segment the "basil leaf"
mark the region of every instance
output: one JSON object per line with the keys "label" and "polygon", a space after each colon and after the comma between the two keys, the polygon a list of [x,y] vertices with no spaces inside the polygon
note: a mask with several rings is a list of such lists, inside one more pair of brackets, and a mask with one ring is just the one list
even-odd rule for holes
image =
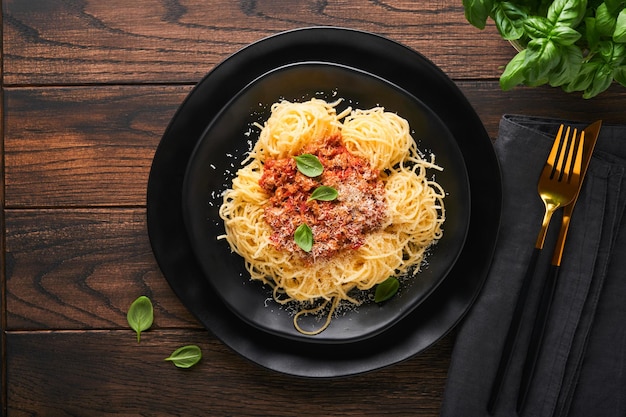
{"label": "basil leaf", "polygon": [[612,36],[614,42],[622,43],[626,43],[626,8],[619,13],[616,21],[616,25],[615,30]]}
{"label": "basil leaf", "polygon": [[550,34],[550,39],[558,44],[566,46],[572,45],[580,39],[582,35],[576,30],[566,26],[556,25],[552,30]]}
{"label": "basil leaf", "polygon": [[527,50],[525,49],[517,54],[506,66],[500,77],[500,86],[503,91],[507,91],[524,82],[524,71],[526,70],[525,61]]}
{"label": "basil leaf", "polygon": [[619,11],[625,7],[625,3],[624,0],[605,0],[604,2],[608,8],[609,11],[613,14],[617,14],[618,12]]}
{"label": "basil leaf", "polygon": [[466,18],[470,24],[480,29],[485,29],[486,21],[490,14],[493,7],[494,0],[463,0],[463,4]]}
{"label": "basil leaf", "polygon": [[626,8],[626,1],[622,0],[604,0],[604,3],[606,3],[606,6],[611,14],[615,14],[619,13],[619,11],[624,9],[625,6]]}
{"label": "basil leaf", "polygon": [[585,19],[585,37],[588,45],[590,49],[596,49],[597,46],[600,40],[601,35],[596,27],[596,20],[593,16]]}
{"label": "basil leaf", "polygon": [[536,86],[544,84],[548,81],[551,70],[559,64],[560,58],[558,49],[554,43],[550,39],[542,38],[537,39],[532,39],[528,44],[525,64],[527,67],[525,74],[526,79],[525,84],[529,86]]}
{"label": "basil leaf", "polygon": [[180,368],[189,368],[194,365],[198,363],[202,357],[202,353],[200,348],[195,345],[188,345],[177,349],[167,358],[165,358],[165,361],[170,361],[174,363],[174,365]]}
{"label": "basil leaf", "polygon": [[295,157],[297,168],[301,173],[309,177],[315,177],[321,175],[323,171],[323,167],[321,163],[318,158],[314,155],[310,154],[303,154]]}
{"label": "basil leaf", "polygon": [[376,303],[380,303],[389,299],[394,296],[397,292],[399,288],[399,282],[397,278],[390,276],[384,281],[377,285],[375,292],[374,300]]}
{"label": "basil leaf", "polygon": [[602,3],[597,9],[595,14],[596,22],[596,29],[600,35],[605,36],[611,36],[614,32],[616,28],[617,18],[609,12],[608,8],[606,3]]}
{"label": "basil leaf", "polygon": [[591,84],[583,93],[583,98],[587,99],[594,97],[600,93],[606,90],[611,84],[613,80],[613,71],[609,66],[605,64],[600,66],[595,73]]}
{"label": "basil leaf", "polygon": [[547,10],[547,19],[554,24],[565,25],[571,27],[577,26],[585,16],[587,5],[587,0],[554,0]]}
{"label": "basil leaf", "polygon": [[524,20],[527,16],[526,12],[517,6],[509,2],[498,2],[494,7],[492,15],[498,29],[503,39],[510,40],[520,39],[524,34],[524,29],[523,24]]}
{"label": "basil leaf", "polygon": [[338,196],[338,192],[335,188],[328,186],[323,185],[316,188],[312,193],[308,200],[309,201],[314,200],[327,201],[331,201],[335,200]]}
{"label": "basil leaf", "polygon": [[139,344],[140,340],[141,332],[149,329],[153,323],[153,306],[149,298],[145,296],[140,296],[132,303],[127,313],[127,320],[130,326],[137,333],[137,341]]}
{"label": "basil leaf", "polygon": [[614,41],[613,56],[612,63],[615,68],[621,65],[626,62],[626,43],[615,43]]}
{"label": "basil leaf", "polygon": [[574,80],[582,65],[583,57],[582,51],[577,45],[561,46],[560,49],[560,53],[561,59],[559,63],[552,71],[549,78],[549,84],[555,87],[567,84]]}
{"label": "basil leaf", "polygon": [[294,241],[300,248],[306,252],[310,252],[312,248],[313,242],[313,238],[312,231],[309,226],[305,223],[303,223],[295,230],[294,235]]}
{"label": "basil leaf", "polygon": [[614,79],[623,86],[626,87],[626,62],[625,65],[623,65],[614,70]]}
{"label": "basil leaf", "polygon": [[528,36],[534,39],[541,38],[547,38],[554,26],[545,17],[532,16],[525,20],[523,25],[525,31]]}
{"label": "basil leaf", "polygon": [[575,78],[568,84],[562,87],[564,91],[569,92],[586,90],[591,84],[593,80],[595,72],[597,68],[600,64],[597,62],[587,62],[582,64],[579,72]]}

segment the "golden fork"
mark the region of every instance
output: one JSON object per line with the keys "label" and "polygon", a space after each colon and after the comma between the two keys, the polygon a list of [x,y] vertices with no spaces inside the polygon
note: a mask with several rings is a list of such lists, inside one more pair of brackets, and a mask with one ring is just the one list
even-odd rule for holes
{"label": "golden fork", "polygon": [[[573,133],[569,141],[570,128],[568,125],[564,138],[563,146],[560,147],[553,145],[546,164],[539,179],[538,190],[540,196],[544,203],[546,210],[535,248],[542,249],[549,224],[552,216],[557,209],[571,203],[577,195],[581,178],[582,159],[584,144],[584,130],[577,139],[577,129],[573,128]],[[557,134],[559,142],[565,126],[561,125]],[[573,156],[576,147],[576,156],[573,162]],[[555,167],[555,162],[558,155],[558,162]],[[567,160],[565,157],[567,152]]]}
{"label": "golden fork", "polygon": [[559,129],[539,179],[538,186],[538,193],[544,203],[545,211],[541,227],[520,291],[506,338],[496,375],[492,387],[487,407],[489,414],[493,413],[511,357],[518,333],[525,304],[539,254],[543,248],[548,227],[551,219],[556,210],[571,203],[576,197],[581,180],[581,172],[584,138],[584,131],[578,137],[576,128],[570,137],[571,128],[561,125]]}

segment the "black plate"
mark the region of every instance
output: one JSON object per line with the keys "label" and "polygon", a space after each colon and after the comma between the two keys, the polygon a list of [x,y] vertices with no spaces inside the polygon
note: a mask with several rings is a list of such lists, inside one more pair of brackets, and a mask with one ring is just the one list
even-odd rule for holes
{"label": "black plate", "polygon": [[[334,377],[358,374],[394,364],[423,351],[445,335],[462,319],[481,289],[492,259],[499,223],[501,204],[501,184],[498,163],[490,140],[478,116],[455,84],[431,62],[418,53],[400,44],[370,33],[341,28],[315,27],[281,33],[252,44],[232,56],[213,69],[193,90],[182,104],[169,125],[155,153],[147,190],[147,214],[148,230],[153,252],[164,275],[179,298],[206,328],[236,352],[255,363],[278,372],[305,377]],[[279,337],[258,329],[241,320],[227,308],[211,287],[194,255],[184,224],[182,212],[182,184],[188,161],[195,146],[214,116],[244,87],[259,76],[280,66],[303,61],[319,61],[343,64],[375,74],[400,86],[418,98],[440,117],[453,135],[464,157],[470,182],[471,216],[466,245],[449,275],[433,293],[409,315],[387,331],[365,341],[345,344],[313,344]]]}
{"label": "black plate", "polygon": [[[244,320],[260,329],[282,336],[319,343],[341,343],[357,341],[379,333],[408,314],[434,290],[448,274],[462,249],[469,224],[470,204],[469,185],[463,157],[452,135],[438,117],[417,99],[399,87],[371,74],[346,66],[328,63],[307,62],[284,66],[263,75],[242,90],[215,118],[203,135],[191,157],[183,186],[183,216],[195,254],[215,291],[230,309]],[[231,252],[227,241],[216,239],[225,232],[219,213],[222,192],[231,181],[250,147],[250,143],[258,138],[259,129],[254,127],[254,122],[262,123],[269,118],[271,104],[280,100],[303,101],[313,97],[333,101],[340,97],[345,100],[337,108],[338,113],[348,106],[365,109],[380,106],[407,119],[421,151],[434,152],[438,164],[444,168],[443,172],[431,171],[447,193],[445,200],[446,214],[443,237],[427,256],[427,266],[415,278],[403,282],[399,293],[386,303],[379,305],[369,301],[357,308],[342,312],[333,318],[328,328],[316,336],[304,335],[296,330],[293,323],[293,313],[272,300],[272,292],[270,288],[250,279],[241,257]],[[315,330],[322,324],[317,316],[307,316],[299,319],[301,328]]]}

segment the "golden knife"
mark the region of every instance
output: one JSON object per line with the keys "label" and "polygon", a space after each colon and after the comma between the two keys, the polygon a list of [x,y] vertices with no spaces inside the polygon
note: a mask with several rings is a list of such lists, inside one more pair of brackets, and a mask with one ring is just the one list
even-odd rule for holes
{"label": "golden knife", "polygon": [[[582,180],[577,193],[573,201],[564,208],[561,226],[553,254],[550,269],[542,293],[524,365],[518,398],[517,409],[520,414],[523,410],[534,373],[542,343],[546,325],[549,314],[561,263],[563,252],[571,218],[583,182]],[[580,175],[583,180],[590,162],[601,127],[603,121],[599,120],[584,129],[584,135],[583,162]]]}

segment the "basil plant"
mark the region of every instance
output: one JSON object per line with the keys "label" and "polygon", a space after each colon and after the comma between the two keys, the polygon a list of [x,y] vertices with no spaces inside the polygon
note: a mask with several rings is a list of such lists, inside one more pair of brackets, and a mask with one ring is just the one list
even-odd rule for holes
{"label": "basil plant", "polygon": [[502,90],[508,90],[518,85],[538,86],[547,84],[554,87],[560,87],[567,92],[582,92],[583,98],[591,98],[606,90],[615,81],[626,87],[626,0],[463,0],[466,18],[470,24],[480,29],[484,28],[489,18],[493,20],[502,38],[520,46],[518,54],[507,64],[499,80]]}

